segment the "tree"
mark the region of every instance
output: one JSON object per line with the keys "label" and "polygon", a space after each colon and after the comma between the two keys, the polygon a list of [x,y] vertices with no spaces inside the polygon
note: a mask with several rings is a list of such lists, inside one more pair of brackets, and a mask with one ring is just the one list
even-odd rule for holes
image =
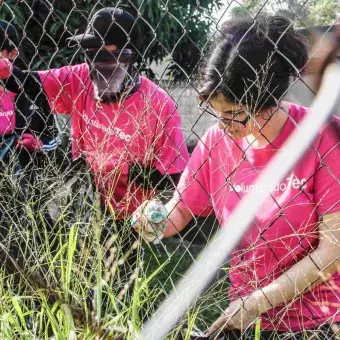
{"label": "tree", "polygon": [[146,65],[154,61],[159,62],[170,55],[172,60],[169,69],[175,79],[184,79],[186,73],[191,74],[201,58],[201,49],[205,44],[213,22],[212,14],[222,6],[221,0],[174,0],[170,1],[162,0],[129,0],[121,1],[103,0],[99,1],[95,0],[86,1],[82,0],[10,0],[5,3],[0,1],[0,18],[12,22],[18,29],[20,33],[24,37],[21,43],[21,48],[24,52],[28,66],[32,69],[45,69],[62,65],[80,63],[84,58],[82,51],[68,47],[66,39],[77,32],[83,32],[86,28],[90,14],[105,6],[113,7],[117,4],[139,17],[138,21],[142,27],[143,35],[140,63]]}
{"label": "tree", "polygon": [[292,19],[297,19],[296,25],[299,27],[320,26],[333,24],[339,15],[340,13],[340,4],[339,0],[271,0],[267,1],[261,0],[243,0],[242,6],[234,8],[232,11],[233,16],[247,13],[254,14],[258,13],[260,10],[273,13],[280,13]]}
{"label": "tree", "polygon": [[340,16],[340,4],[339,0],[321,0],[323,1],[316,0],[312,0],[309,9],[309,21],[314,23],[314,25],[329,25],[333,23],[336,18]]}

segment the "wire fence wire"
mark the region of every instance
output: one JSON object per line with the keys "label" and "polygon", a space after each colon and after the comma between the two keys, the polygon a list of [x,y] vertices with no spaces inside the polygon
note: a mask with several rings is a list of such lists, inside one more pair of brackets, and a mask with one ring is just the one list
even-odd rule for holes
{"label": "wire fence wire", "polygon": [[[339,232],[339,121],[330,115],[339,113],[339,37],[337,20],[329,19],[329,25],[315,28],[310,23],[311,1],[264,1],[251,8],[251,1],[127,1],[14,1],[0,2],[0,18],[15,26],[18,37],[13,36],[10,28],[1,26],[2,57],[12,59],[14,66],[9,77],[1,77],[0,108],[0,242],[1,274],[0,334],[2,339],[28,338],[96,339],[337,339],[340,325]],[[193,217],[184,229],[156,244],[146,242],[130,226],[130,216],[144,201],[152,199],[167,202],[174,196],[177,203],[172,209],[182,208]],[[233,58],[243,62],[242,72],[235,77],[231,63],[218,73],[217,89],[230,86],[226,79],[233,73],[234,81],[248,88],[239,96],[233,93],[233,101],[247,108],[230,119],[218,117],[221,110],[212,109],[213,93],[201,101],[204,69],[212,60],[211,51],[224,40],[227,60],[232,45]],[[274,100],[263,126],[258,126],[258,135],[251,141],[237,139],[237,124],[256,126],[252,108],[268,96]],[[282,43],[294,30],[305,37],[310,44],[307,63],[298,67],[293,59],[301,57],[293,50],[299,46],[287,46]],[[258,69],[254,68],[261,50],[241,54],[242,47],[262,42],[248,39],[253,28],[273,53]],[[262,16],[278,12],[290,16],[291,23],[283,29],[275,20],[275,40],[267,26],[255,26]],[[223,328],[236,314],[248,318],[248,303],[256,298],[258,314],[241,329]],[[241,16],[254,23],[239,37],[233,36],[223,22]],[[278,112],[285,113],[286,120],[277,138],[272,141],[267,134]],[[113,25],[111,8],[122,8],[136,18],[115,21]],[[281,97],[274,96],[284,80],[272,85],[272,77],[280,72],[283,80],[292,75]],[[208,336],[206,332],[225,311],[226,316],[217,331]],[[271,75],[274,55],[279,57],[283,65]],[[97,25],[93,18],[99,10],[104,21]],[[99,45],[85,35],[85,31],[102,40]],[[251,82],[247,68],[256,75]],[[103,35],[100,24],[106,25],[110,22]],[[311,113],[301,106],[313,107]]]}

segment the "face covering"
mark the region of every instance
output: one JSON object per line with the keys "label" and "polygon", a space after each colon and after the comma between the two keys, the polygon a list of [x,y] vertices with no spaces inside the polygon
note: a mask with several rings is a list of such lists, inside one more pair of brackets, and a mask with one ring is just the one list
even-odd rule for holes
{"label": "face covering", "polygon": [[133,73],[132,60],[134,55],[132,50],[128,49],[118,50],[113,51],[103,50],[94,50],[86,51],[86,59],[89,66],[90,75],[94,88],[95,99],[104,103],[109,103],[116,102],[134,93],[139,82],[139,78],[135,71]]}

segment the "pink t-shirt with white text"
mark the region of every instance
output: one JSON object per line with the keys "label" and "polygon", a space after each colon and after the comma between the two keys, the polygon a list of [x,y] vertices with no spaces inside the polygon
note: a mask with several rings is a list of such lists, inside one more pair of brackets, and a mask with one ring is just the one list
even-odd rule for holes
{"label": "pink t-shirt with white text", "polygon": [[52,112],[72,115],[72,152],[74,157],[84,154],[94,173],[96,181],[106,202],[110,202],[115,210],[120,213],[119,218],[123,218],[135,210],[150,194],[133,183],[128,183],[128,165],[137,162],[146,166],[154,166],[163,174],[172,174],[182,172],[186,165],[189,157],[181,128],[181,119],[174,102],[162,89],[146,78],[141,77],[141,84],[139,90],[120,103],[102,104],[95,100],[93,87],[90,77],[87,63],[47,71],[39,72],[44,89],[49,99]]}
{"label": "pink t-shirt with white text", "polygon": [[[322,215],[340,210],[340,143],[339,132],[334,131],[334,124],[340,125],[339,118],[333,118],[331,122],[321,130],[313,144],[286,177],[273,188],[273,197],[269,198],[258,212],[255,220],[238,247],[231,256],[230,288],[229,293],[231,300],[246,296],[261,287],[266,286],[317,247],[319,239],[316,223]],[[235,142],[216,126],[210,128],[196,148],[180,180],[177,194],[181,201],[181,205],[187,208],[195,215],[207,216],[214,213],[222,226],[230,214],[247,192],[267,190],[268,188],[255,187],[254,182],[273,156],[278,152],[291,133],[307,113],[308,109],[290,103],[290,114],[280,134],[271,144],[261,149],[251,148],[244,138]],[[285,331],[317,328],[323,322],[340,321],[340,276],[338,272],[327,283],[322,283],[293,302],[275,308],[262,315],[262,328]]]}
{"label": "pink t-shirt with white text", "polygon": [[0,136],[13,133],[15,129],[15,100],[16,94],[11,92],[4,91],[0,91]]}

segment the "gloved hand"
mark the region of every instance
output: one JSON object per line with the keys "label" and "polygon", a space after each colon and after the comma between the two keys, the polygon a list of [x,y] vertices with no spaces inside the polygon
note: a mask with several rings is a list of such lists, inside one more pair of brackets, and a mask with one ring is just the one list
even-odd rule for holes
{"label": "gloved hand", "polygon": [[9,59],[0,57],[0,79],[7,79],[12,73],[13,67],[12,63]]}
{"label": "gloved hand", "polygon": [[37,152],[42,151],[43,144],[41,140],[31,134],[23,134],[21,138],[18,140],[17,145],[18,148],[23,148],[30,152]]}
{"label": "gloved hand", "polygon": [[143,239],[147,242],[159,243],[163,237],[166,229],[166,222],[168,218],[168,213],[165,208],[163,204],[159,201],[155,200],[145,201],[133,214],[130,221],[132,227],[136,232],[140,233]]}

